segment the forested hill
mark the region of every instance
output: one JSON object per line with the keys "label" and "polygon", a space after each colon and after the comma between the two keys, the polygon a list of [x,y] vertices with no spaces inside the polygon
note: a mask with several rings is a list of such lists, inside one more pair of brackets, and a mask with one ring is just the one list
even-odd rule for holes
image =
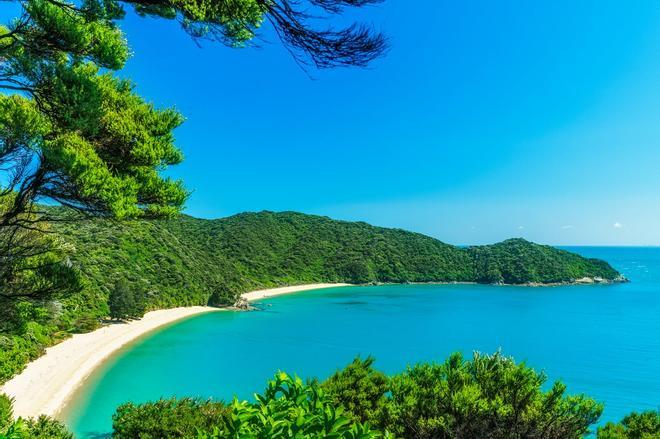
{"label": "forested hill", "polygon": [[80,267],[87,281],[86,294],[98,297],[101,304],[118,278],[124,278],[138,290],[145,292],[150,308],[179,305],[231,303],[238,293],[257,288],[317,282],[344,282],[360,284],[378,282],[468,282],[517,284],[570,282],[584,277],[614,280],[620,275],[604,261],[587,259],[568,252],[518,239],[511,239],[495,245],[464,248],[449,245],[424,235],[401,230],[375,227],[362,222],[348,222],[291,212],[278,213],[262,212],[241,214],[218,220],[205,220],[184,216],[171,220],[116,222],[96,219],[57,226],[60,235],[76,247],[73,263]]}
{"label": "forested hill", "polygon": [[151,309],[188,305],[215,305],[232,304],[239,293],[255,289],[285,285],[324,282],[370,283],[375,282],[420,282],[549,283],[570,282],[584,277],[614,280],[620,275],[605,262],[587,259],[568,252],[515,239],[491,246],[463,248],[452,246],[421,234],[289,212],[281,213],[262,212],[242,214],[220,220],[204,220],[183,216],[171,220],[114,222],[110,220],[90,219],[52,225],[55,232],[73,247],[71,264],[80,269],[83,287],[80,292],[45,303],[23,304],[13,321],[0,326],[0,384],[19,372],[27,362],[40,356],[45,348],[75,332],[89,331],[98,327],[101,320],[109,315],[108,299],[111,293],[116,297],[129,292],[137,298],[139,312]]}

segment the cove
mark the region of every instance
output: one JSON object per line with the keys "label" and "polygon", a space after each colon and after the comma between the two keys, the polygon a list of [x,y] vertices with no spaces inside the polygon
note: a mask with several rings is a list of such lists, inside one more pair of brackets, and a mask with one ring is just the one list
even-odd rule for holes
{"label": "cove", "polygon": [[602,421],[617,420],[632,410],[656,409],[660,401],[660,248],[570,248],[586,256],[604,258],[633,282],[629,284],[535,288],[474,285],[396,285],[336,288],[276,297],[260,303],[261,312],[215,312],[179,322],[128,346],[97,370],[78,392],[63,414],[64,421],[82,438],[105,437],[111,430],[111,417],[117,405],[127,401],[140,402],[176,395],[230,400],[233,395],[246,399],[263,389],[267,380],[279,369],[306,377],[324,378],[359,355],[375,355],[377,368],[393,374],[418,361],[443,361],[451,352],[461,351],[470,356],[472,351],[493,352],[497,350],[546,373],[551,380],[563,379],[570,393],[585,393],[607,404]]}

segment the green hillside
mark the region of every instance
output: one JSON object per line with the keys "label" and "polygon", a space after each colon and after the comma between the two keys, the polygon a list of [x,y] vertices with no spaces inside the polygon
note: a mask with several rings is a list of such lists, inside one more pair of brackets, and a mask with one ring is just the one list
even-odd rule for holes
{"label": "green hillside", "polygon": [[119,280],[138,293],[146,309],[191,305],[231,305],[241,292],[267,287],[320,282],[343,282],[359,284],[379,282],[468,282],[521,284],[570,282],[585,277],[615,280],[620,274],[603,261],[586,259],[568,252],[515,239],[493,245],[464,248],[453,246],[417,233],[376,227],[360,222],[337,221],[324,217],[288,212],[283,213],[262,212],[241,214],[220,220],[205,220],[184,216],[172,220],[115,222],[110,220],[96,219],[52,224],[60,238],[76,247],[70,262],[82,272],[84,287],[80,293],[47,304],[26,306],[20,314],[22,320],[0,328],[0,382],[9,378],[29,361],[41,355],[43,349],[74,332],[93,330],[108,313],[108,296]]}
{"label": "green hillside", "polygon": [[138,289],[146,292],[150,308],[180,305],[232,303],[237,294],[257,288],[317,282],[345,282],[359,284],[378,282],[468,282],[520,284],[569,282],[584,277],[616,278],[619,274],[605,262],[586,259],[568,252],[518,239],[509,240],[495,245],[460,248],[417,233],[376,227],[360,222],[336,221],[325,217],[289,212],[279,213],[261,212],[241,214],[218,220],[205,220],[182,216],[177,220],[114,222],[97,220],[58,226],[58,233],[77,248],[73,263],[79,266],[88,282],[87,293],[99,296],[94,305],[105,303],[105,297],[118,278],[123,278]]}

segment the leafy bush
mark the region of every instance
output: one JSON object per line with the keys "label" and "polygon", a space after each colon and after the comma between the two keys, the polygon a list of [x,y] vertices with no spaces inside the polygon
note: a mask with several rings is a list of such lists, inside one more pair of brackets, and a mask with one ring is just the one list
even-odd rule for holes
{"label": "leafy bush", "polygon": [[139,292],[136,292],[123,278],[116,281],[114,288],[110,292],[108,300],[109,316],[114,319],[124,320],[129,319],[139,319],[144,315],[145,307],[143,300]]}
{"label": "leafy bush", "polygon": [[9,427],[13,419],[12,402],[10,398],[4,394],[0,394],[0,432],[2,432]]}
{"label": "leafy bush", "polygon": [[32,439],[73,439],[74,437],[60,421],[45,416],[41,416],[38,418],[25,421],[27,436]]}
{"label": "leafy bush", "polygon": [[609,423],[598,429],[597,439],[655,439],[660,438],[660,411],[648,411],[640,413],[632,413],[628,415],[619,423]]}
{"label": "leafy bush", "polygon": [[547,393],[540,388],[546,380],[545,376],[496,353],[492,355],[475,354],[472,361],[465,361],[461,354],[453,354],[444,364],[419,364],[392,378],[386,417],[383,427],[399,436],[409,438],[473,438],[486,437],[494,439],[523,438],[566,439],[582,437],[599,418],[603,407],[585,396],[565,396],[565,385],[558,382]]}
{"label": "leafy bush", "polygon": [[45,416],[41,416],[36,419],[21,419],[13,420],[12,409],[12,400],[5,395],[0,395],[0,439],[73,439],[73,436],[61,422]]}
{"label": "leafy bush", "polygon": [[370,356],[364,360],[358,357],[342,370],[338,371],[322,383],[322,387],[333,399],[335,403],[344,407],[357,420],[361,422],[370,422],[375,425],[380,424],[383,410],[387,402],[386,394],[389,390],[389,380],[386,375],[373,368],[374,358]]}
{"label": "leafy bush", "polygon": [[[492,355],[475,354],[471,361],[467,361],[459,354],[454,354],[443,364],[425,363],[417,365],[389,378],[373,368],[373,358],[357,359],[319,385],[315,380],[307,383],[279,372],[261,395],[255,395],[256,402],[234,401],[229,407],[216,402],[218,410],[209,415],[203,413],[205,405],[194,400],[169,400],[138,406],[128,404],[120,407],[114,418],[115,438],[184,437],[196,431],[202,439],[249,438],[365,438],[386,437],[450,439],[484,438],[497,439],[578,439],[589,433],[589,429],[600,417],[603,406],[586,397],[566,395],[564,385],[557,381],[549,391],[544,391],[545,376],[496,352]],[[633,438],[638,436],[609,436],[605,439]],[[630,421],[636,425],[650,423]]]}
{"label": "leafy bush", "polygon": [[114,438],[124,439],[138,438],[145,439],[178,438],[194,437],[198,430],[210,430],[217,426],[225,425],[229,417],[230,409],[224,403],[186,398],[182,399],[168,399],[146,404],[138,405],[131,403],[124,404],[118,408],[113,417]]}
{"label": "leafy bush", "polygon": [[291,377],[284,373],[277,373],[262,395],[255,395],[256,403],[234,400],[230,407],[220,403],[200,402],[192,399],[174,400],[165,400],[155,403],[138,406],[127,404],[120,407],[113,418],[114,438],[140,438],[144,439],[170,437],[191,437],[194,431],[200,438],[325,438],[366,439],[382,437],[380,433],[371,430],[367,425],[356,422],[343,415],[344,409],[335,405],[332,399],[315,383],[305,385],[300,379]]}

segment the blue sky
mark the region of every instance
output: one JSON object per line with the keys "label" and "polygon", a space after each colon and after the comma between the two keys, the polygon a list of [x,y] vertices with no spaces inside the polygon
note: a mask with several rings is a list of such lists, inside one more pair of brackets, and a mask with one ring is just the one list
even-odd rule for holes
{"label": "blue sky", "polygon": [[159,106],[176,106],[188,119],[175,134],[187,160],[169,173],[184,180],[193,193],[186,208],[189,214],[209,219],[254,210],[293,210],[416,230],[456,244],[488,243],[515,236],[553,244],[659,245],[660,237],[660,5],[657,1],[557,1],[553,2],[420,0],[413,2],[391,0],[357,15],[390,35],[392,46],[390,53],[371,68],[314,72],[310,80],[265,28],[262,48],[237,50],[206,42],[201,49],[172,22],[131,16],[122,24],[135,55],[122,74],[136,81],[139,92]]}

